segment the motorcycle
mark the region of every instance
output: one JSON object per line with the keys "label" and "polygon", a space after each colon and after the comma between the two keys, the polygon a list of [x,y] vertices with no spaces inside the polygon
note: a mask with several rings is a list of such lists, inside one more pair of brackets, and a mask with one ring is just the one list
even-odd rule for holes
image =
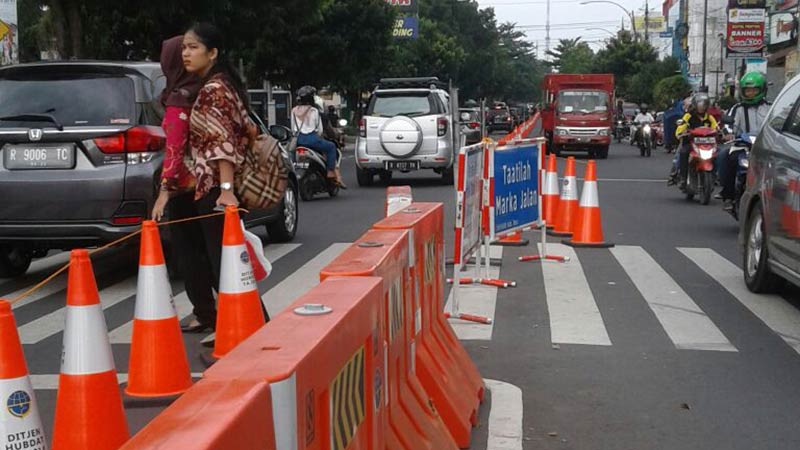
{"label": "motorcycle", "polygon": [[728,212],[738,221],[739,219],[739,205],[742,195],[746,188],[749,165],[749,153],[752,146],[755,141],[755,137],[746,133],[742,133],[732,143],[729,153],[729,158],[736,158],[737,162],[736,168],[735,186],[733,208]]}
{"label": "motorcycle", "polygon": [[[313,199],[315,195],[322,193],[326,193],[332,198],[338,196],[340,189],[339,184],[327,177],[327,157],[309,148],[298,145],[294,152],[295,156],[295,171],[299,181],[299,195],[303,201],[309,201]],[[335,143],[337,147],[336,167],[339,168],[342,157],[342,140],[337,140]],[[343,119],[339,121],[340,128],[346,126],[347,121]]]}
{"label": "motorcycle", "polygon": [[698,127],[681,136],[690,139],[690,145],[688,171],[685,188],[683,190],[688,200],[692,200],[696,195],[701,197],[702,205],[709,205],[715,183],[716,170],[714,166],[718,150],[717,141],[718,131],[709,127]]}
{"label": "motorcycle", "polygon": [[628,128],[624,120],[617,119],[615,123],[614,132],[614,136],[617,142],[617,143],[621,143],[623,139],[626,135]]}
{"label": "motorcycle", "polygon": [[644,157],[645,156],[650,157],[654,146],[653,130],[650,123],[643,123],[639,129],[639,133],[638,144],[640,151],[640,156]]}

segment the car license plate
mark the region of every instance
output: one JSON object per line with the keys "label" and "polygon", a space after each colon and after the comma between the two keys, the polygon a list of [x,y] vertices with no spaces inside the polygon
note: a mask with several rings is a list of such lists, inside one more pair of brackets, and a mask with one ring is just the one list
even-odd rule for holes
{"label": "car license plate", "polygon": [[577,142],[586,143],[590,142],[590,138],[588,137],[579,137]]}
{"label": "car license plate", "polygon": [[386,161],[386,169],[389,170],[408,171],[415,170],[419,170],[420,166],[420,161],[410,160],[412,161]]}
{"label": "car license plate", "polygon": [[75,146],[71,144],[67,145],[23,145],[7,145],[4,149],[4,166],[10,170],[43,169],[70,169],[74,167],[75,163]]}

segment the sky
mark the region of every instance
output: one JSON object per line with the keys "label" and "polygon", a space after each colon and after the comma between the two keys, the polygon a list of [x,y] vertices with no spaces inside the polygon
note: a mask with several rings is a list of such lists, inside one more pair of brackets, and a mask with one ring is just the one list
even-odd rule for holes
{"label": "sky", "polygon": [[[581,5],[581,0],[551,0],[550,24],[551,47],[556,47],[559,38],[574,38],[580,36],[596,50],[602,46],[602,41],[620,29],[621,21],[624,16],[626,29],[630,29],[630,21],[626,13],[621,8],[608,3],[600,3]],[[545,46],[546,0],[477,0],[480,8],[493,7],[499,22],[512,22],[517,24],[520,29],[526,32],[529,41],[537,43],[539,56],[543,57]],[[634,9],[636,15],[644,15],[645,0],[614,0],[629,11]],[[661,2],[656,1],[649,4],[650,12],[661,16]]]}

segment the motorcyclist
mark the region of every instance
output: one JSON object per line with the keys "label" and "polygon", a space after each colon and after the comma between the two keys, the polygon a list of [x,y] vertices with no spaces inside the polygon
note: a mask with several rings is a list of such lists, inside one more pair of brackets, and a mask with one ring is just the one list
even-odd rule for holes
{"label": "motorcyclist", "polygon": [[644,124],[652,124],[655,120],[651,113],[649,113],[649,106],[646,104],[641,104],[639,113],[635,117],[634,121],[637,125],[635,140],[640,143],[643,142],[642,137],[642,132]]}
{"label": "motorcyclist", "polygon": [[[730,114],[734,119],[732,136],[726,136],[726,142],[743,134],[756,135],[764,122],[770,107],[766,100],[767,88],[767,81],[764,75],[758,72],[750,72],[741,77],[740,84],[741,101],[732,108]],[[724,202],[724,209],[731,212],[734,207],[736,174],[740,158],[747,157],[744,153],[739,153],[731,157],[730,148],[726,148],[718,155],[718,170],[722,186],[721,196]]]}
{"label": "motorcyclist", "polygon": [[682,123],[676,129],[676,137],[681,140],[679,155],[679,171],[681,182],[681,189],[685,189],[688,172],[688,163],[690,148],[690,141],[686,135],[690,130],[701,127],[709,127],[715,129],[719,128],[717,122],[708,112],[709,104],[708,94],[703,93],[697,93],[692,98],[690,111],[685,114],[682,119]]}
{"label": "motorcyclist", "polygon": [[297,101],[298,105],[293,108],[291,114],[291,127],[293,132],[297,134],[297,145],[305,147],[326,156],[327,177],[334,183],[345,189],[337,163],[337,149],[334,143],[323,138],[323,118],[321,112],[321,100],[316,95],[316,89],[311,86],[303,86],[297,92]]}

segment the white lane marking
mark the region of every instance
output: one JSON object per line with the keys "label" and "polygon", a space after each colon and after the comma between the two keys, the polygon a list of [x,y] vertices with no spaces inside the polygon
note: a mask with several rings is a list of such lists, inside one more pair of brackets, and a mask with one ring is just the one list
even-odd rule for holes
{"label": "white lane marking", "polygon": [[[303,295],[319,283],[319,272],[352,244],[348,243],[335,243],[319,254],[262,296],[262,300],[271,318],[275,317],[294,301]],[[215,339],[215,333],[211,333],[200,342],[207,343]]]}
{"label": "white lane marking", "polygon": [[[459,306],[460,312],[492,318],[493,320],[495,314],[498,291],[497,287],[481,285],[459,285]],[[458,338],[462,340],[492,340],[494,321],[490,324],[481,324],[453,319],[449,321]],[[461,277],[485,278],[483,270],[470,265],[470,270],[461,273]],[[503,246],[490,246],[490,259],[502,259],[503,251]],[[500,278],[500,268],[492,265],[489,270],[489,278]],[[445,311],[450,312],[453,293],[451,288],[445,307]]]}
{"label": "white lane marking", "polygon": [[548,253],[569,257],[569,261],[565,263],[543,263],[542,268],[550,320],[551,338],[552,343],[566,344],[612,345],[602,318],[577,255],[573,248],[560,244],[547,244]]}
{"label": "white lane marking", "polygon": [[[22,344],[35,344],[63,330],[64,328],[66,313],[66,308],[61,308],[51,313],[45,315],[25,324],[25,325],[18,327]],[[99,292],[101,304],[104,310],[109,308],[135,295],[137,283],[136,277],[130,277],[130,278],[104,289]]]}
{"label": "white lane marking", "polygon": [[523,416],[523,407],[522,392],[520,388],[509,383],[488,379],[484,379],[486,386],[491,392],[491,406],[488,423],[488,433],[487,450],[522,450],[523,436],[522,432]]}
{"label": "white lane marking", "polygon": [[737,266],[711,249],[699,248],[679,248],[678,250],[691,260],[702,270],[710,276],[757,317],[782,338],[795,352],[800,353],[800,312],[781,297],[777,295],[756,294],[749,291],[744,283],[742,269]]}
{"label": "white lane marking", "polygon": [[[285,244],[273,244],[265,247],[265,255],[270,262],[274,263],[301,246],[303,244],[291,243]],[[133,322],[132,320],[111,331],[109,334],[111,344],[130,344],[132,338]],[[184,289],[178,294],[174,296],[174,301],[179,321],[192,314],[193,308]]]}
{"label": "white lane marking", "polygon": [[[31,382],[35,390],[57,390],[59,382],[59,374],[39,374],[37,375],[30,375]],[[118,384],[125,384],[128,380],[128,373],[117,373]],[[199,379],[203,377],[203,373],[193,373],[190,375],[195,379]]]}
{"label": "white lane marking", "polygon": [[736,349],[713,322],[678,284],[641,246],[616,246],[611,252],[629,276],[666,332],[676,348],[681,349],[736,352]]}

